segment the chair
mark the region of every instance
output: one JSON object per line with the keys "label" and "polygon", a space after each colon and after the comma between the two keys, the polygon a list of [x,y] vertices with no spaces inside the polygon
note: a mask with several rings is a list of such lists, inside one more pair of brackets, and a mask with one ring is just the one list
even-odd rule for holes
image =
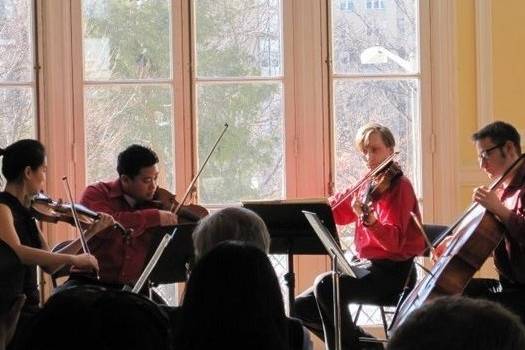
{"label": "chair", "polygon": [[[64,265],[58,270],[51,274],[51,280],[53,287],[53,288],[57,288],[57,282],[58,278],[65,277],[69,275],[71,266],[67,265]],[[57,252],[72,242],[71,240],[67,240],[57,244],[53,247],[51,251],[53,252]]]}
{"label": "chair", "polygon": [[[395,295],[378,301],[377,303],[372,305],[378,307],[380,312],[384,333],[387,340],[388,338],[388,331],[389,325],[387,321],[386,315],[391,315],[395,314],[395,310],[393,311],[387,309],[390,308],[396,308],[399,300],[399,295]],[[429,240],[432,244],[434,246],[441,241],[443,235],[448,228],[447,226],[430,224],[424,224],[423,228]],[[359,304],[359,305],[356,311],[354,323],[358,324],[357,323],[362,310],[363,304]],[[428,248],[421,256],[428,257],[430,254]]]}

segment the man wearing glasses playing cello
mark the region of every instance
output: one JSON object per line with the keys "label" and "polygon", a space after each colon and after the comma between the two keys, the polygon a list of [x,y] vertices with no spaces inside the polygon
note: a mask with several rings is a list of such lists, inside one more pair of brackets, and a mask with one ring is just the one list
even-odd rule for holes
{"label": "man wearing glasses playing cello", "polygon": [[[479,166],[488,176],[491,180],[499,178],[512,164],[522,157],[520,162],[498,187],[491,191],[485,185],[474,189],[472,199],[493,214],[504,226],[504,237],[494,251],[493,256],[499,279],[492,279],[476,278],[470,281],[464,292],[466,296],[483,298],[498,302],[515,312],[525,321],[525,158],[521,155],[520,136],[516,129],[508,123],[498,121],[487,125],[472,135],[478,155]],[[446,238],[436,249],[436,255],[440,257],[454,237]]]}

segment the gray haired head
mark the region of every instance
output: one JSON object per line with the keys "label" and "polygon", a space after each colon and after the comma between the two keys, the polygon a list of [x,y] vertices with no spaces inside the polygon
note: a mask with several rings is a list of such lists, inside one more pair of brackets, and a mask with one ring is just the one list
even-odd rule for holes
{"label": "gray haired head", "polygon": [[202,219],[193,233],[193,238],[196,261],[222,241],[239,241],[251,244],[260,249],[265,253],[269,253],[270,237],[267,228],[263,220],[254,212],[245,208],[237,207],[229,207],[218,211]]}

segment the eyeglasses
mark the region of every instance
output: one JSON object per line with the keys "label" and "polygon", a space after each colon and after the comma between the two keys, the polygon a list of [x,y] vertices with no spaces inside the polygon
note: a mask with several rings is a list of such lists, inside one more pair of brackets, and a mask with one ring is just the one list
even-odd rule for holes
{"label": "eyeglasses", "polygon": [[479,161],[488,160],[488,159],[490,156],[490,152],[498,148],[500,148],[504,146],[505,145],[503,142],[502,144],[498,144],[494,146],[484,150],[479,153],[478,157]]}

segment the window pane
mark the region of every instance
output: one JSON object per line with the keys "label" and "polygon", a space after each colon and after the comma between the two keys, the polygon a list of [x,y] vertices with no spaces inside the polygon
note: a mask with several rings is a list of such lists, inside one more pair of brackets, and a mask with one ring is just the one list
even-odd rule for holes
{"label": "window pane", "polygon": [[332,35],[334,58],[334,72],[341,74],[380,74],[403,73],[419,73],[418,28],[418,0],[397,0],[395,1],[355,1],[351,9],[338,6],[336,2],[332,1]]}
{"label": "window pane", "polygon": [[34,102],[32,88],[28,87],[12,87],[10,88],[0,88],[0,147],[4,147],[19,139],[26,138],[31,138],[35,136]]}
{"label": "window pane", "polygon": [[85,88],[86,141],[87,177],[88,183],[104,180],[114,179],[116,175],[116,161],[118,153],[130,145],[135,143],[149,146],[156,151],[160,159],[159,165],[160,171],[160,184],[173,191],[174,177],[174,153],[173,130],[171,116],[171,88],[167,85],[149,86],[89,86]]}
{"label": "window pane", "polygon": [[370,121],[378,122],[388,127],[393,132],[396,142],[396,150],[400,151],[398,159],[405,174],[412,180],[416,193],[420,194],[420,163],[418,145],[420,145],[419,98],[419,84],[417,79],[409,79],[405,80],[336,80],[334,84],[335,100],[335,128],[336,168],[336,189],[340,191],[356,182],[367,171],[360,156],[354,145],[355,134],[358,128]]}
{"label": "window pane", "polygon": [[33,81],[33,63],[32,50],[33,46],[32,19],[32,0],[0,0],[0,81],[25,82]]}
{"label": "window pane", "polygon": [[143,79],[170,78],[171,74],[170,53],[171,48],[170,33],[170,0],[83,0],[84,39],[83,43],[84,57],[84,72],[86,80]]}
{"label": "window pane", "polygon": [[[35,138],[35,133],[34,100],[33,93],[33,89],[29,87],[0,87],[0,147],[3,148],[18,140],[26,138]],[[0,186],[4,185],[3,177],[0,175]],[[1,158],[0,165],[1,167]]]}
{"label": "window pane", "polygon": [[195,8],[197,68],[197,77],[277,76],[281,75],[282,58],[281,53],[281,2],[277,0],[233,0],[227,1],[205,0],[194,0]]}
{"label": "window pane", "polygon": [[243,199],[273,199],[282,198],[284,191],[283,124],[282,87],[280,83],[248,83],[244,84],[201,84],[197,85],[198,103],[198,158],[201,165],[226,122],[231,126],[199,179],[200,202],[207,204],[221,204],[237,202]]}

